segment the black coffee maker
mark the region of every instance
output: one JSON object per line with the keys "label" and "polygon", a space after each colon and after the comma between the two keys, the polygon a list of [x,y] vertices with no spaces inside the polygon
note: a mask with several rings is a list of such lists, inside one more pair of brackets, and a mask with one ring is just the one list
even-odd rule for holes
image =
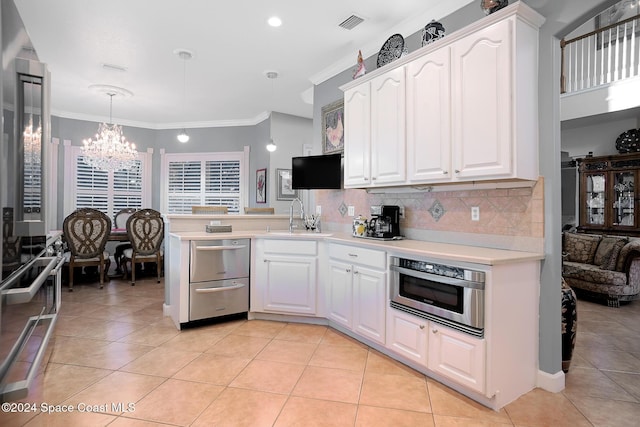
{"label": "black coffee maker", "polygon": [[398,238],[400,234],[399,220],[400,216],[400,210],[399,206],[389,205],[377,205],[370,208],[371,217],[369,224],[368,236],[374,238],[389,239]]}

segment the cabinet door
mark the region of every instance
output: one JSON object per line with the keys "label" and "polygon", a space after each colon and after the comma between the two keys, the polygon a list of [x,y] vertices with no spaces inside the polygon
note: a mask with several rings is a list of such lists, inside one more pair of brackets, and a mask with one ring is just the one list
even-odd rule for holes
{"label": "cabinet door", "polygon": [[450,96],[450,48],[443,48],[416,60],[408,65],[406,69],[407,89],[407,179],[411,182],[442,182],[451,180],[453,173],[451,167],[451,129]]}
{"label": "cabinet door", "polygon": [[287,313],[308,314],[312,315],[316,313],[316,257],[287,257],[266,255],[263,260],[266,265],[266,279],[264,285],[264,311]]}
{"label": "cabinet door", "polygon": [[334,260],[329,260],[329,283],[327,309],[329,319],[334,321],[350,329],[352,326],[352,306],[353,302],[352,269],[352,265]]}
{"label": "cabinet door", "polygon": [[371,166],[370,161],[371,154],[370,149],[371,116],[370,105],[370,84],[366,83],[345,92],[344,101],[345,121],[344,119],[345,133],[344,156],[345,157],[344,172],[344,182],[345,188],[351,186],[361,187],[370,185]]}
{"label": "cabinet door", "polygon": [[419,317],[411,315],[395,309],[389,308],[387,312],[387,334],[386,347],[391,350],[404,357],[427,367],[427,343],[428,321]]}
{"label": "cabinet door", "polygon": [[406,176],[405,145],[405,85],[404,68],[401,67],[390,71],[370,81],[371,89],[371,185],[382,185],[405,182]]}
{"label": "cabinet door", "polygon": [[485,393],[485,340],[476,338],[464,333],[431,322],[428,347],[428,368],[462,385],[480,393]]}
{"label": "cabinet door", "polygon": [[379,343],[384,344],[386,339],[385,335],[386,289],[386,273],[379,271],[359,266],[353,266],[353,273],[354,322],[353,330],[357,333]]}
{"label": "cabinet door", "polygon": [[452,44],[451,50],[452,132],[454,179],[466,179],[472,177],[509,177],[512,173],[512,147],[514,136],[512,129],[512,122],[514,118],[514,106],[512,98],[512,74],[511,21],[503,21],[474,33]]}
{"label": "cabinet door", "polygon": [[629,170],[627,171],[615,171],[611,173],[612,179],[612,206],[613,210],[611,215],[613,227],[621,229],[635,229],[638,225],[637,215],[635,215],[635,209],[636,203],[635,196],[635,192],[637,177],[637,170]]}
{"label": "cabinet door", "polygon": [[605,215],[607,211],[606,207],[608,204],[606,190],[608,184],[606,172],[583,173],[581,185],[582,187],[581,202],[582,206],[581,210],[582,214],[582,218],[581,225],[593,229],[604,229],[607,219]]}

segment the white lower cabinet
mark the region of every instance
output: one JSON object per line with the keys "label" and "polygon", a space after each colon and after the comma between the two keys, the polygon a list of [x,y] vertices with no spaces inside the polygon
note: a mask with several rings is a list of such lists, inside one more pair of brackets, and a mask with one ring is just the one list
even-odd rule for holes
{"label": "white lower cabinet", "polygon": [[470,389],[481,393],[485,393],[485,346],[485,340],[464,333],[430,321],[428,344],[428,361],[427,365],[429,369]]}
{"label": "white lower cabinet", "polygon": [[254,280],[256,281],[254,288],[259,294],[252,299],[255,303],[250,310],[288,314],[316,315],[317,309],[317,241],[288,240],[277,240],[265,239],[257,242],[256,247],[257,249]]}
{"label": "white lower cabinet", "polygon": [[450,328],[393,308],[389,308],[387,318],[387,348],[409,360],[413,361],[446,378],[454,381],[474,391],[481,393],[485,393],[485,340],[468,335]]}
{"label": "white lower cabinet", "polygon": [[428,330],[429,320],[418,317],[389,307],[387,318],[387,348],[410,360],[415,362],[423,366],[427,367],[427,348]]}
{"label": "white lower cabinet", "polygon": [[359,335],[381,344],[385,344],[386,292],[386,252],[337,244],[329,244],[329,284],[327,292],[327,318],[353,331]]}

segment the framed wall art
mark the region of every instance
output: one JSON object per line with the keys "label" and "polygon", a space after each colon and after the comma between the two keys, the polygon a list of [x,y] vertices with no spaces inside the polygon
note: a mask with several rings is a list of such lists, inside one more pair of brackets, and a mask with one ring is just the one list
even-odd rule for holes
{"label": "framed wall art", "polygon": [[292,174],[290,169],[277,169],[277,200],[291,200],[295,199],[298,195],[297,191],[292,188]]}
{"label": "framed wall art", "polygon": [[344,101],[341,99],[337,101],[322,107],[321,111],[322,123],[322,146],[323,154],[342,152],[344,149]]}
{"label": "framed wall art", "polygon": [[266,203],[266,189],[267,191],[266,182],[266,168],[264,169],[258,169],[256,172],[256,203]]}

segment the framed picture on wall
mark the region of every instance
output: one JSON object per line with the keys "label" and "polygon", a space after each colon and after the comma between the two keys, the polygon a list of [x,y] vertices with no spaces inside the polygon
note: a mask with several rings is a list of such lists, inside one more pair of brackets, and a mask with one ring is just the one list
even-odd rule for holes
{"label": "framed picture on wall", "polygon": [[342,152],[344,149],[344,101],[341,99],[325,106],[321,108],[322,126],[322,146],[323,154]]}
{"label": "framed picture on wall", "polygon": [[292,188],[292,175],[290,169],[277,169],[277,200],[291,200],[295,199],[298,195],[297,191]]}
{"label": "framed picture on wall", "polygon": [[256,172],[256,203],[266,203],[266,189],[267,191],[266,182],[266,168],[264,169],[258,169]]}

